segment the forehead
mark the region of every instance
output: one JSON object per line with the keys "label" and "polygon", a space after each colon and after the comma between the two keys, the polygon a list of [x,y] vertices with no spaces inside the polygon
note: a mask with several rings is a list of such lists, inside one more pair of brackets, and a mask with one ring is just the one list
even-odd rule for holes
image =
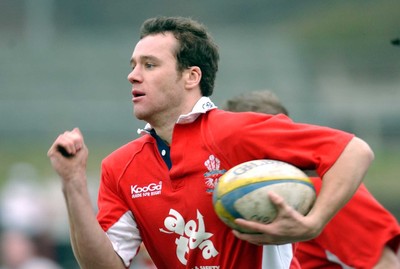
{"label": "forehead", "polygon": [[162,34],[149,35],[143,38],[137,43],[133,52],[132,56],[132,60],[136,60],[143,57],[153,57],[161,59],[166,58],[171,58],[171,57],[175,59],[176,55],[175,51],[178,44],[177,40],[172,33],[166,33]]}

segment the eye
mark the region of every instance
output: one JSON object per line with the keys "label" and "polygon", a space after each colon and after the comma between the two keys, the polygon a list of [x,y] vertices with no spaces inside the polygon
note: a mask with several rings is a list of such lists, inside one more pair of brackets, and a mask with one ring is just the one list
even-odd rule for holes
{"label": "eye", "polygon": [[153,69],[155,66],[155,64],[148,62],[146,63],[144,64],[146,65],[144,65],[146,69]]}

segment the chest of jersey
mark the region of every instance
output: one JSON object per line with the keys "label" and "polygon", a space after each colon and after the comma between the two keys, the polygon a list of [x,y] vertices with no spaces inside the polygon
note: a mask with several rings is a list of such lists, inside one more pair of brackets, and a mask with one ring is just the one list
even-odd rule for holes
{"label": "chest of jersey", "polygon": [[[125,201],[132,212],[138,225],[143,240],[149,252],[157,251],[157,257],[161,256],[171,265],[174,261],[181,266],[189,266],[190,262],[194,266],[199,264],[213,266],[221,263],[219,259],[226,255],[221,254],[221,245],[227,242],[227,236],[234,240],[230,230],[217,218],[212,205],[212,193],[219,178],[225,171],[219,159],[208,148],[201,139],[195,124],[179,126],[176,128],[170,150],[172,168],[169,170],[158,150],[155,141],[145,144],[141,151],[134,158],[125,171],[119,182]],[[156,246],[160,244],[168,246],[162,254]]]}

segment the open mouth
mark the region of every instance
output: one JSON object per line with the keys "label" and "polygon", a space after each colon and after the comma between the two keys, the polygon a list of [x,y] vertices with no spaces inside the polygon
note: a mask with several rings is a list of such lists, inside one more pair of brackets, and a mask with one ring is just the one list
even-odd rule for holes
{"label": "open mouth", "polygon": [[145,94],[142,92],[134,90],[133,92],[132,90],[132,94],[134,98],[136,98],[144,96]]}
{"label": "open mouth", "polygon": [[145,95],[146,94],[139,93],[138,94],[134,94],[134,97],[140,97]]}

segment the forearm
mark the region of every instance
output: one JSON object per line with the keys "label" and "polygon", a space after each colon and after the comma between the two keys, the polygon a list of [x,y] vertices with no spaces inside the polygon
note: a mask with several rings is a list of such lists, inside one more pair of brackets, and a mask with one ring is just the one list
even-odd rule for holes
{"label": "forearm", "polygon": [[308,240],[317,237],[321,232],[325,226],[331,219],[348,201],[353,195],[361,183],[364,176],[373,159],[373,153],[367,144],[359,138],[353,138],[333,165],[325,174],[322,179],[322,187],[314,205],[309,213],[305,217],[286,204],[283,198],[273,193],[269,193],[269,198],[274,204],[278,211],[277,217],[271,224],[264,224],[253,221],[241,219],[236,219],[235,223],[245,229],[253,230],[259,234],[246,234],[233,231],[238,238],[257,245],[266,244],[281,244]]}
{"label": "forearm", "polygon": [[341,155],[335,163],[325,174],[322,178],[322,187],[313,209],[310,211],[309,216],[315,216],[315,220],[320,223],[315,227],[321,230],[329,221],[349,200],[353,195],[361,183],[373,159],[373,153],[367,144],[360,139],[355,137],[348,144]]}
{"label": "forearm", "polygon": [[53,167],[60,177],[62,181],[63,191],[66,203],[70,225],[70,234],[73,250],[81,268],[94,268],[98,269],[113,268],[125,268],[121,260],[114,250],[110,241],[98,222],[91,202],[87,186],[86,175],[86,166],[88,155],[88,150],[84,142],[83,135],[77,127],[71,131],[67,131],[57,137],[47,153]]}
{"label": "forearm", "polygon": [[70,231],[71,243],[77,260],[81,268],[125,268],[121,260],[114,250],[110,241],[102,229],[97,220],[91,202],[85,181],[81,179],[75,181],[71,180],[66,184],[63,185],[63,191],[68,211],[70,226]]}
{"label": "forearm", "polygon": [[380,258],[376,265],[372,268],[377,269],[396,269],[400,268],[400,260],[398,256],[396,256],[396,255],[392,249],[387,246],[385,246],[383,250]]}

